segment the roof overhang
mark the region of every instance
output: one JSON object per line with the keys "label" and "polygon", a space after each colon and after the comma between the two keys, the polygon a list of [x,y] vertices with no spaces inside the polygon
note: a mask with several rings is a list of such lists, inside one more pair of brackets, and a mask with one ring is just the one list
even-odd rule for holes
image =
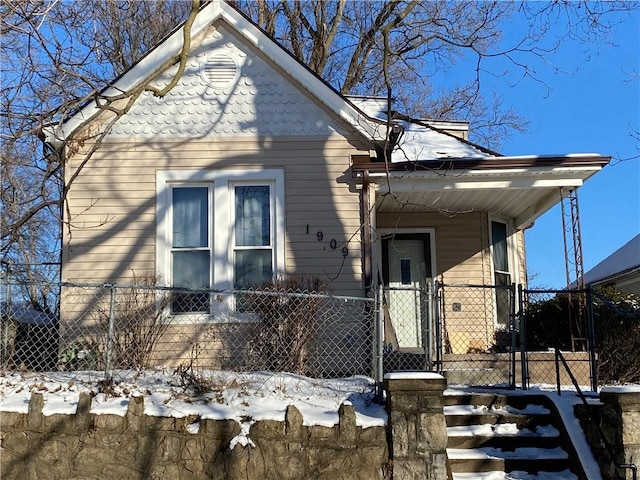
{"label": "roof overhang", "polygon": [[485,211],[500,216],[513,219],[517,229],[525,228],[561,200],[563,190],[579,188],[590,177],[599,171],[609,162],[610,158],[593,154],[545,157],[528,156],[514,157],[496,157],[488,159],[463,159],[397,163],[384,165],[377,162],[354,164],[353,168],[357,175],[365,176],[371,184],[375,185],[376,195],[376,207],[378,211],[441,211],[451,214],[475,211]]}
{"label": "roof overhang", "polygon": [[[252,45],[291,76],[296,82],[337,116],[366,137],[376,141],[385,140],[387,128],[386,122],[370,117],[356,107],[306,66],[300,62],[257,26],[247,17],[223,0],[213,0],[200,9],[190,30],[192,40],[196,39],[206,32],[207,28],[218,21],[223,21]],[[134,90],[154,78],[171,65],[176,63],[183,46],[183,26],[180,26],[119,77],[107,88],[102,91],[99,96],[102,100],[120,96],[124,93]],[[103,111],[92,94],[80,110],[62,123],[53,124],[43,129],[45,142],[58,146]]]}
{"label": "roof overhang", "polygon": [[613,274],[609,276],[589,283],[594,286],[600,285],[613,284],[623,284],[626,282],[632,283],[636,283],[640,282],[640,264],[627,270]]}

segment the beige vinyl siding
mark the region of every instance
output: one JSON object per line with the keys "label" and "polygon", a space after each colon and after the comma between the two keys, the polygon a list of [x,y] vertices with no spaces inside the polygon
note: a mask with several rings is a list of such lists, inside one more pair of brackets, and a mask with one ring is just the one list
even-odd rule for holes
{"label": "beige vinyl siding", "polygon": [[[489,241],[489,216],[487,212],[474,212],[449,216],[434,212],[377,212],[377,228],[382,229],[407,228],[431,228],[435,229],[436,270],[438,279],[446,285],[493,285]],[[448,353],[465,353],[483,351],[494,347],[500,340],[502,333],[497,330],[495,322],[496,308],[496,292],[492,289],[445,286],[443,296],[443,315]],[[524,240],[522,232],[516,232],[518,266],[520,273],[524,272]],[[453,303],[461,305],[460,312],[453,308]]]}
{"label": "beige vinyl siding", "polygon": [[526,264],[525,232],[522,230],[516,231],[517,257],[518,261],[519,277],[519,283],[525,285],[525,288],[528,288],[528,282]]}
{"label": "beige vinyl siding", "polygon": [[[363,295],[360,238],[359,194],[348,173],[350,154],[369,147],[333,134],[330,138],[299,138],[295,137],[261,140],[251,137],[191,140],[181,139],[106,141],[84,167],[70,189],[68,200],[71,222],[71,234],[65,237],[63,279],[67,281],[122,282],[130,281],[134,273],[155,271],[156,199],[156,171],[163,170],[269,168],[282,168],[285,173],[285,266],[287,274],[318,276],[327,280],[335,293],[349,295]],[[69,162],[68,177],[78,166],[79,156]],[[338,247],[335,251],[330,248],[330,239],[335,239]],[[344,245],[349,248],[348,256],[343,258],[341,250]],[[319,230],[323,233],[323,241],[319,242],[316,235]]]}
{"label": "beige vinyl siding", "polygon": [[[479,212],[466,213],[453,216],[444,215],[438,212],[378,212],[376,221],[378,229],[411,228],[431,228],[435,230],[436,273],[437,279],[447,285],[485,284],[490,272],[490,266],[487,262],[486,248],[488,248],[487,213]],[[444,339],[447,353],[466,353],[474,349],[484,350],[490,345],[493,332],[493,312],[492,291],[475,290],[467,288],[445,287],[441,293],[443,300]],[[454,302],[460,304],[463,309],[459,312],[453,309]],[[471,320],[475,326],[472,328],[468,327]]]}
{"label": "beige vinyl siding", "polygon": [[436,273],[439,279],[445,283],[482,284],[486,282],[486,251],[487,245],[483,231],[487,227],[482,225],[486,220],[486,215],[478,212],[460,214],[452,217],[435,212],[377,212],[377,228],[383,229],[404,228],[421,228],[429,227],[435,229]]}

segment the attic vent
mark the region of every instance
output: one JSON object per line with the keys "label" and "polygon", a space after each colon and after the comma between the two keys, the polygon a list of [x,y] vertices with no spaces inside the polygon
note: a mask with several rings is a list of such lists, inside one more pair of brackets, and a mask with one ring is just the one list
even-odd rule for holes
{"label": "attic vent", "polygon": [[203,75],[206,82],[214,87],[223,88],[232,84],[236,79],[239,73],[237,64],[231,57],[221,54],[215,54],[208,58],[204,67]]}

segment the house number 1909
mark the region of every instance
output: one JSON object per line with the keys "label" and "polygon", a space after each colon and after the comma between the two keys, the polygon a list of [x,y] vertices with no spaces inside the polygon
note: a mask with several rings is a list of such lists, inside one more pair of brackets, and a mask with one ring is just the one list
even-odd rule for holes
{"label": "house number 1909", "polygon": [[[331,239],[329,242],[329,248],[333,251],[335,251],[338,247],[338,243],[336,239]],[[324,235],[322,231],[317,231],[316,234],[317,241],[319,242],[323,241],[324,237]],[[343,256],[344,257],[348,256],[348,249],[346,246],[341,249],[341,252]],[[310,227],[308,223],[306,226],[306,234],[310,234]]]}

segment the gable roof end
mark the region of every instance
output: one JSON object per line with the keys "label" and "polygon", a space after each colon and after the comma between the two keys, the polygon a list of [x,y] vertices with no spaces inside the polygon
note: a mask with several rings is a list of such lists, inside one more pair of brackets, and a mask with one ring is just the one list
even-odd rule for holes
{"label": "gable roof end", "polygon": [[[199,11],[191,28],[191,39],[196,38],[204,32],[207,27],[219,20],[223,21],[288,74],[300,85],[338,117],[365,136],[374,140],[384,140],[386,124],[365,114],[294,57],[243,14],[222,0],[213,0]],[[138,87],[152,79],[169,66],[167,64],[179,54],[183,46],[184,23],[157,45],[127,71],[114,81],[111,86],[102,91],[101,97],[115,97]],[[55,145],[66,140],[102,111],[95,100],[91,100],[64,123],[53,128],[45,129],[45,141]]]}

